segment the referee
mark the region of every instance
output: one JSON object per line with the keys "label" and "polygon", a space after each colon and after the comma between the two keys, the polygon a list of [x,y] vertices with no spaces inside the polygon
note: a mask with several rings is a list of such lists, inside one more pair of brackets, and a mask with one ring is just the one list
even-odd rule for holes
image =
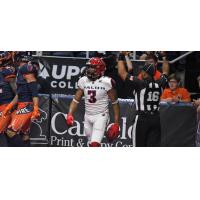
{"label": "referee", "polygon": [[[135,95],[136,114],[135,121],[133,127],[133,133],[135,133],[136,139],[136,147],[157,147],[161,145],[161,130],[159,110],[160,97],[162,92],[162,88],[166,87],[167,81],[167,75],[163,73],[160,78],[160,79],[155,81],[153,78],[155,72],[155,68],[154,64],[145,64],[141,71],[142,81],[136,77],[130,75],[126,70],[124,62],[125,58],[124,59],[124,54],[120,54],[118,61],[118,72],[120,76],[131,89]],[[134,137],[133,140],[134,142]]]}

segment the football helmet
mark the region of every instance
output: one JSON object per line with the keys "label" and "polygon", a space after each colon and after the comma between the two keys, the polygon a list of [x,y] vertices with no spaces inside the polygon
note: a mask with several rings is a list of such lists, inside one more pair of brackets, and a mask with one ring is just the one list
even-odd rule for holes
{"label": "football helmet", "polygon": [[12,59],[16,62],[29,62],[33,60],[32,53],[33,52],[27,51],[17,51],[19,52],[14,52],[13,56],[14,58]]}
{"label": "football helmet", "polygon": [[86,75],[90,80],[94,81],[98,79],[99,78],[104,75],[106,69],[106,65],[102,58],[96,57],[94,57],[90,59],[86,64]]}

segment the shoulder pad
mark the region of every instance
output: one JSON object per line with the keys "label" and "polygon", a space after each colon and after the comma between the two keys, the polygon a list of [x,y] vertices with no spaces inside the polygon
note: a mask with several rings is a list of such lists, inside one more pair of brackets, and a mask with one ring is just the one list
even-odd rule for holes
{"label": "shoulder pad", "polygon": [[111,78],[111,84],[113,88],[116,88],[116,81],[115,80]]}
{"label": "shoulder pad", "polygon": [[89,79],[88,80],[87,76],[84,76],[80,78],[79,79],[78,81],[82,83],[84,83],[88,81]]}
{"label": "shoulder pad", "polygon": [[8,67],[4,67],[2,70],[2,73],[5,78],[15,77],[16,76],[16,72],[15,68],[11,66],[6,66]]}
{"label": "shoulder pad", "polygon": [[106,76],[103,77],[103,82],[104,82],[109,85],[111,85],[114,89],[116,87],[116,83],[115,80],[110,77]]}
{"label": "shoulder pad", "polygon": [[89,79],[88,80],[87,76],[85,76],[81,77],[78,81],[78,85],[82,90],[84,86],[84,85]]}
{"label": "shoulder pad", "polygon": [[111,78],[107,76],[103,76],[99,79],[106,83],[110,83],[111,79]]}
{"label": "shoulder pad", "polygon": [[106,88],[107,92],[108,91],[113,88],[115,88],[115,82],[112,78],[105,76],[104,77],[103,76],[101,80]]}

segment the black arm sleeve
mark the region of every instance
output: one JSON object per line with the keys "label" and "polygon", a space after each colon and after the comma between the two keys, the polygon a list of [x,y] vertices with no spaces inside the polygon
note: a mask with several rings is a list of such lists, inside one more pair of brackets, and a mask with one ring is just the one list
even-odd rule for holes
{"label": "black arm sleeve", "polygon": [[125,80],[125,83],[129,86],[133,88],[131,89],[138,90],[143,87],[144,87],[144,81],[139,79],[136,77],[129,74],[127,74],[127,76]]}
{"label": "black arm sleeve", "polygon": [[168,83],[168,76],[164,74],[162,74],[159,80],[156,81],[160,86],[161,87],[164,89],[167,87]]}

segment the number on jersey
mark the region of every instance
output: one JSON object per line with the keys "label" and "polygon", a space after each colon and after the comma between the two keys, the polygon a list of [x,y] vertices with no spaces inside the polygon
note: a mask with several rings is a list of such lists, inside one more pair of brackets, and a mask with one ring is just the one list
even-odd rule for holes
{"label": "number on jersey", "polygon": [[95,103],[96,101],[96,97],[95,99],[96,95],[96,90],[88,90],[88,95],[90,95],[90,97],[88,101],[91,103]]}
{"label": "number on jersey", "polygon": [[148,97],[147,101],[151,101],[155,102],[159,101],[160,93],[161,92],[156,91],[154,92],[150,92],[148,93]]}

